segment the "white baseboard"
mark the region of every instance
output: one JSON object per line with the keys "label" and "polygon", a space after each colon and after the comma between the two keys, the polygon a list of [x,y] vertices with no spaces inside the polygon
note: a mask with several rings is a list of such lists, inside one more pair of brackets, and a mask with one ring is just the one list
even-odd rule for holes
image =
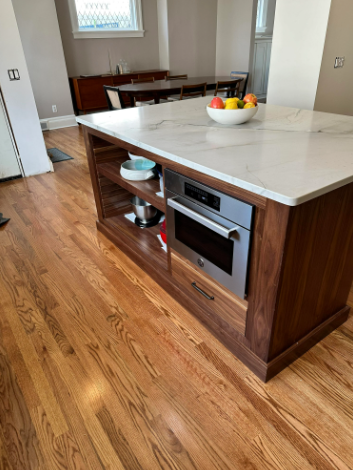
{"label": "white baseboard", "polygon": [[42,130],[52,130],[64,128],[69,127],[77,126],[76,117],[75,115],[67,115],[69,116],[64,116],[52,118],[42,119],[40,121],[42,128]]}

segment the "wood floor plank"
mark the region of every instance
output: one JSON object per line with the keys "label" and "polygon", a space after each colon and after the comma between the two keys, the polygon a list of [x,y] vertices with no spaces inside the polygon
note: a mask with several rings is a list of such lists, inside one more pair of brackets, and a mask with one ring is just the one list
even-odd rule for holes
{"label": "wood floor plank", "polygon": [[[59,436],[68,430],[65,419],[57,402],[48,383],[45,375],[39,364],[36,352],[24,329],[22,324],[16,311],[9,303],[5,304],[3,299],[0,299],[0,303],[3,307],[6,317],[23,357],[37,393],[46,411],[53,429],[55,436]],[[12,279],[9,275],[12,271],[9,260],[5,259],[0,265],[0,274],[2,282],[10,288],[13,286]]]}
{"label": "wood floor plank", "polygon": [[108,438],[102,431],[99,421],[95,415],[95,409],[93,405],[93,399],[100,404],[96,408],[101,409],[103,405],[100,395],[95,383],[90,379],[88,373],[77,367],[78,361],[74,361],[74,367],[70,367],[68,356],[64,357],[58,345],[54,340],[40,314],[35,322],[37,331],[42,334],[32,335],[35,347],[38,352],[42,350],[42,366],[56,393],[56,397],[65,411],[70,431],[60,438],[64,443],[68,436],[72,435],[71,442],[78,449],[75,453],[76,459],[80,464],[81,449],[85,449],[85,454],[90,456],[86,461],[91,469],[109,468],[123,469],[120,460],[113,450]]}
{"label": "wood floor plank", "polygon": [[1,427],[0,430],[0,470],[13,470],[13,468],[10,462],[7,451],[4,441],[4,437]]}
{"label": "wood floor plank", "polygon": [[11,465],[13,470],[22,470],[24,469],[33,470],[41,468],[42,457],[36,432],[15,375],[12,369],[6,352],[2,344],[0,344],[0,424],[3,435],[2,443],[6,446],[7,457]]}
{"label": "wood floor plank", "polygon": [[240,381],[233,371],[226,366],[214,355],[212,351],[204,344],[200,346],[204,354],[212,360],[217,367],[222,368],[223,373],[226,374],[228,380],[239,390],[243,390],[243,392],[253,403],[256,408],[261,409],[261,411],[276,429],[295,445],[296,449],[306,458],[311,465],[324,469],[332,469],[331,464],[318,454],[301,434],[297,433],[291,422],[285,414],[281,412],[280,406],[267,398],[265,387],[260,387],[261,393],[260,395],[250,389],[243,381]]}

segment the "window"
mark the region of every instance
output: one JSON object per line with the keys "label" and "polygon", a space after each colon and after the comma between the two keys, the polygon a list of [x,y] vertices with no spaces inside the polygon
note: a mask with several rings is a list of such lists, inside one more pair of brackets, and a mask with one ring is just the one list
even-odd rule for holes
{"label": "window", "polygon": [[70,10],[74,36],[76,39],[81,38],[96,38],[119,37],[140,37],[144,36],[142,17],[141,0],[69,0],[70,4]]}
{"label": "window", "polygon": [[268,2],[267,0],[258,0],[257,12],[256,27],[256,32],[265,32],[266,28],[266,18]]}

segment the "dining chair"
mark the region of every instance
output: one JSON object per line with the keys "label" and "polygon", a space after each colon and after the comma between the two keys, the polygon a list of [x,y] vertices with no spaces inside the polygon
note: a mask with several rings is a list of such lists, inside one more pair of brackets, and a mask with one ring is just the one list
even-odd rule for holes
{"label": "dining chair", "polygon": [[120,88],[103,85],[103,87],[108,106],[109,110],[118,110],[126,108],[126,106],[123,99],[119,89]]}
{"label": "dining chair", "polygon": [[[132,84],[147,83],[156,81],[154,77],[143,77],[145,78],[131,79]],[[144,101],[137,100],[135,97],[135,106],[138,107],[148,106],[153,105],[155,104],[154,100]],[[147,95],[143,95],[143,93],[139,98],[143,98]]]}
{"label": "dining chair", "polygon": [[185,96],[188,100],[189,99],[199,96],[203,96],[202,97],[206,96],[207,86],[207,82],[205,83],[190,85],[183,85],[181,89],[180,100],[183,100]]}
{"label": "dining chair", "polygon": [[249,72],[232,71],[230,75],[230,78],[234,79],[241,78],[244,80],[241,84],[240,87],[239,92],[239,96],[242,100],[244,98],[247,93],[247,89],[249,76]]}
{"label": "dining chair", "polygon": [[183,74],[183,75],[165,76],[165,80],[168,81],[175,80],[188,79],[188,75],[187,74]]}
{"label": "dining chair", "polygon": [[224,97],[230,98],[231,97],[239,97],[240,91],[240,86],[244,79],[243,78],[239,78],[237,79],[226,81],[218,81],[216,85],[216,88],[214,92],[214,96],[216,96],[220,95]]}

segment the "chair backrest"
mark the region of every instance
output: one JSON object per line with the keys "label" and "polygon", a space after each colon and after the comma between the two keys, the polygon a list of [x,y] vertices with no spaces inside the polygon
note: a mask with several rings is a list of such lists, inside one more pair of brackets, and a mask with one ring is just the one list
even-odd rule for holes
{"label": "chair backrest", "polygon": [[155,81],[154,77],[147,77],[143,78],[133,79],[131,80],[132,84],[142,83],[153,82]]}
{"label": "chair backrest", "polygon": [[249,77],[249,72],[234,71],[230,73],[230,78],[235,79],[239,78],[243,78],[245,80],[241,83],[240,88],[240,97],[243,98],[245,97],[247,90],[248,81]]}
{"label": "chair backrest", "polygon": [[173,80],[188,79],[188,75],[186,74],[182,74],[182,75],[166,76],[165,75],[165,80],[168,81]]}
{"label": "chair backrest", "polygon": [[109,110],[116,110],[123,109],[126,107],[124,101],[120,92],[119,88],[104,85],[103,87],[108,105]]}
{"label": "chair backrest", "polygon": [[244,79],[240,78],[228,81],[218,81],[216,87],[215,91],[214,96],[217,96],[219,92],[226,92],[229,97],[239,96],[240,86]]}
{"label": "chair backrest", "polygon": [[183,85],[181,89],[180,99],[182,101],[183,97],[187,97],[206,96],[207,86],[207,82],[205,83],[198,84],[192,85]]}

